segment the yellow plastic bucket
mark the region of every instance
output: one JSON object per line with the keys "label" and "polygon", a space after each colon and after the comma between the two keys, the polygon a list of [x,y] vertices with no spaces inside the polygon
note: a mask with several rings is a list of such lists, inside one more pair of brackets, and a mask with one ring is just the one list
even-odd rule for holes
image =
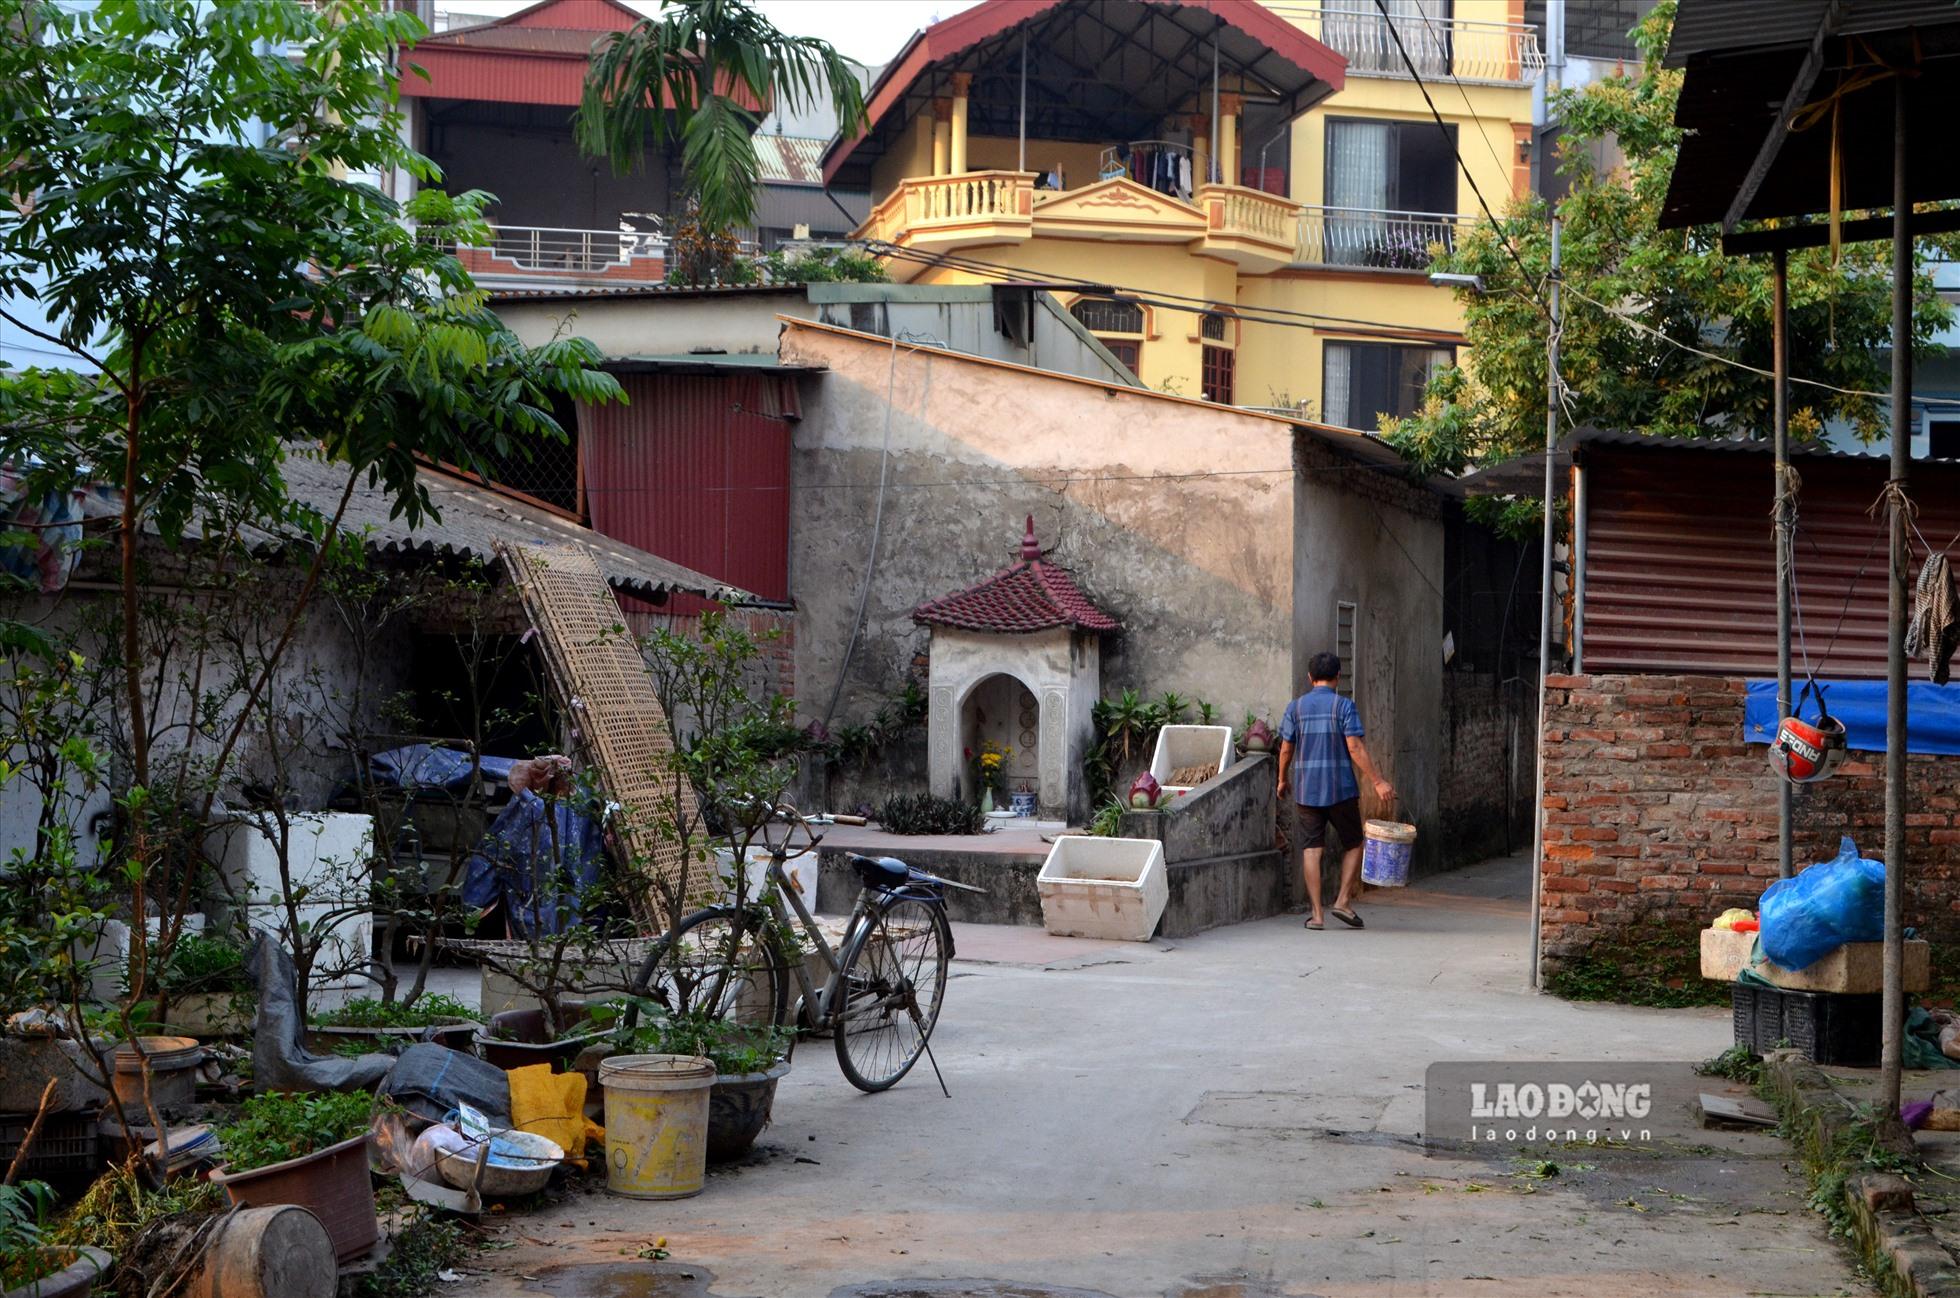
{"label": "yellow plastic bucket", "polygon": [[706,1058],[672,1055],[631,1055],[604,1059],[599,1066],[599,1080],[604,1093],[608,1192],[621,1196],[648,1199],[676,1199],[698,1194],[704,1185],[710,1093],[717,1071]]}

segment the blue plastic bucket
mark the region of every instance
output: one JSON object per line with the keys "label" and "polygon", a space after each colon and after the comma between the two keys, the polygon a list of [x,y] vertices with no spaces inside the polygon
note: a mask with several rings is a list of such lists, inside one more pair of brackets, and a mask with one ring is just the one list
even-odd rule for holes
{"label": "blue plastic bucket", "polygon": [[1416,830],[1413,825],[1371,818],[1364,823],[1365,844],[1362,871],[1362,882],[1375,887],[1401,887],[1407,885]]}

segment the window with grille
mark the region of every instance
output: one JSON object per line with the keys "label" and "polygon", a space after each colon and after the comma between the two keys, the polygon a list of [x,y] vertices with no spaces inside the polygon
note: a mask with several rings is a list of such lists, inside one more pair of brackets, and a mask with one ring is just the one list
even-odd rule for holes
{"label": "window with grille", "polygon": [[1335,652],[1342,662],[1341,674],[1336,686],[1337,692],[1351,699],[1355,698],[1358,607],[1354,602],[1337,601],[1335,623]]}
{"label": "window with grille", "polygon": [[1086,328],[1123,364],[1134,374],[1138,372],[1145,322],[1143,308],[1136,303],[1108,298],[1082,298],[1070,307],[1071,314]]}
{"label": "window with grille", "polygon": [[1143,308],[1136,303],[1106,298],[1083,298],[1072,305],[1071,312],[1091,333],[1102,334],[1106,333],[1140,335],[1144,332]]}
{"label": "window with grille", "polygon": [[1201,335],[1203,339],[1222,342],[1228,339],[1228,325],[1225,316],[1217,312],[1206,312],[1201,319]]}
{"label": "window with grille", "polygon": [[543,437],[514,439],[510,450],[500,456],[493,447],[484,449],[484,479],[497,488],[532,499],[578,519],[583,516],[580,488],[577,408],[570,400],[554,399],[551,412],[565,432],[565,440]]}

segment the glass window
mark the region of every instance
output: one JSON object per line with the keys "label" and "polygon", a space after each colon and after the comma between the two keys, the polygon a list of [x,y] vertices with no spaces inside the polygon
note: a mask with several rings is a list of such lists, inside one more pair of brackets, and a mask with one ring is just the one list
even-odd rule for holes
{"label": "glass window", "polygon": [[1454,363],[1454,349],[1390,343],[1328,342],[1324,347],[1323,418],[1333,425],[1367,431],[1376,431],[1384,415],[1397,418],[1413,415],[1420,408],[1429,377],[1438,367]]}
{"label": "glass window", "polygon": [[1234,404],[1235,370],[1235,353],[1230,347],[1207,344],[1202,347],[1202,395],[1205,400],[1223,404]]}

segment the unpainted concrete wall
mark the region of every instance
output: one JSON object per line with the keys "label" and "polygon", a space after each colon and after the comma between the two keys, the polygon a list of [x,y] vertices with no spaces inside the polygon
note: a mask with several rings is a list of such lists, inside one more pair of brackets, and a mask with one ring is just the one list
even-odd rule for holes
{"label": "unpainted concrete wall", "polygon": [[[1103,643],[1102,692],[1172,690],[1213,703],[1222,717],[1273,716],[1292,691],[1295,485],[1291,427],[1285,422],[1199,403],[981,363],[792,323],[783,334],[782,359],[828,369],[807,385],[792,450],[791,593],[798,606],[796,677],[805,714],[820,717],[841,672],[866,574],[883,473],[883,510],[862,631],[832,724],[866,718],[906,678],[927,637],[909,616],[917,605],[983,578],[1015,560],[1023,519],[1030,514],[1051,560],[1071,569],[1087,594],[1124,625]],[[1338,489],[1303,480],[1314,498]]]}
{"label": "unpainted concrete wall", "polygon": [[[1305,691],[1307,663],[1315,652],[1336,650],[1337,604],[1351,602],[1356,610],[1353,651],[1343,666],[1365,726],[1367,749],[1399,795],[1395,808],[1380,805],[1362,780],[1363,816],[1389,816],[1415,824],[1419,830],[1414,869],[1436,869],[1442,862],[1438,793],[1442,746],[1443,535],[1438,498],[1425,490],[1379,473],[1360,469],[1318,442],[1302,437],[1295,457],[1302,486],[1295,497],[1292,629],[1292,695]],[[1267,710],[1276,719],[1283,704]]]}

